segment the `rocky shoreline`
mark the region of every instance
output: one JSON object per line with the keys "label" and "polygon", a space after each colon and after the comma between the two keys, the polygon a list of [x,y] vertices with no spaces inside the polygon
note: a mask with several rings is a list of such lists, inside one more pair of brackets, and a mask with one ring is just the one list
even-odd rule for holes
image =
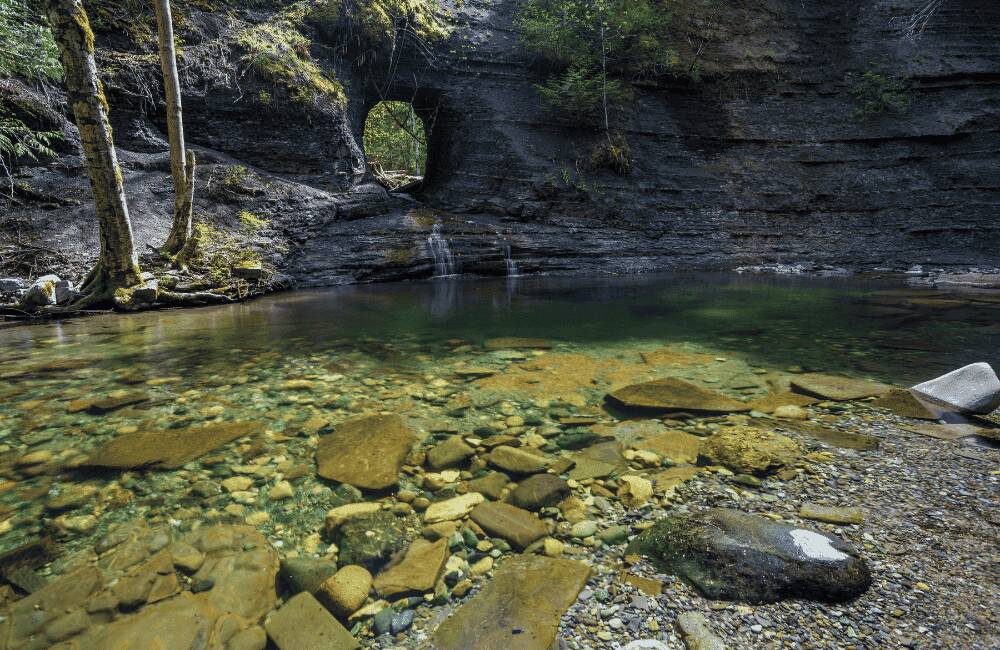
{"label": "rocky shoreline", "polygon": [[[372,647],[678,648],[767,647],[990,647],[997,644],[995,552],[998,440],[996,417],[965,416],[962,424],[937,424],[948,412],[878,382],[762,368],[716,352],[685,347],[593,349],[508,337],[478,344],[449,340],[445,364],[415,374],[367,366],[359,354],[297,358],[264,353],[223,378],[184,389],[179,377],[140,377],[54,361],[0,365],[14,408],[0,418],[0,429],[19,428],[20,444],[3,447],[3,533],[4,618],[0,625],[3,647],[186,647],[200,638],[207,647],[247,648]],[[395,354],[427,355],[402,341],[392,346]],[[38,410],[58,394],[65,408]],[[107,379],[124,388],[94,395]],[[80,426],[87,441],[67,446]]]}

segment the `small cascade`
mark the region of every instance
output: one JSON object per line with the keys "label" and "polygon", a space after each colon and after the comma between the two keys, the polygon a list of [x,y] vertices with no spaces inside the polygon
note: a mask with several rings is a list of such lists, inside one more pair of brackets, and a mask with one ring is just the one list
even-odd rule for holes
{"label": "small cascade", "polygon": [[500,249],[502,253],[506,268],[506,274],[508,278],[518,277],[520,273],[512,253],[512,246],[499,229],[494,232],[496,237],[495,242]]}
{"label": "small cascade", "polygon": [[457,266],[455,258],[450,249],[448,242],[441,233],[441,229],[439,224],[434,224],[432,231],[427,241],[429,248],[434,259],[434,278],[445,277],[456,275],[457,270]]}
{"label": "small cascade", "polygon": [[512,255],[512,248],[509,243],[503,242],[503,251],[508,277],[517,277],[520,275],[517,264]]}

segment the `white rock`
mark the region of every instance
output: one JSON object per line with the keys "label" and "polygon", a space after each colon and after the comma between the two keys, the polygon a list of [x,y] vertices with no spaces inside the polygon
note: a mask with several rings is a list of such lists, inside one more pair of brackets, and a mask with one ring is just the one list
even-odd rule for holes
{"label": "white rock", "polygon": [[440,502],[432,504],[428,507],[424,515],[424,520],[427,524],[460,519],[464,517],[477,505],[485,501],[485,497],[476,491],[459,496]]}
{"label": "white rock", "polygon": [[913,387],[913,391],[936,402],[950,406],[962,412],[988,414],[1000,407],[1000,379],[988,363],[980,362],[965,366],[934,379],[919,384]]}
{"label": "white rock", "polygon": [[24,304],[29,307],[38,307],[57,304],[56,295],[56,284],[61,281],[58,276],[50,274],[38,278],[28,289],[23,299]]}
{"label": "white rock", "polygon": [[848,555],[834,548],[830,540],[826,537],[818,533],[812,531],[801,529],[796,529],[789,533],[792,539],[795,544],[803,554],[812,559],[824,561],[839,561],[848,559]]}

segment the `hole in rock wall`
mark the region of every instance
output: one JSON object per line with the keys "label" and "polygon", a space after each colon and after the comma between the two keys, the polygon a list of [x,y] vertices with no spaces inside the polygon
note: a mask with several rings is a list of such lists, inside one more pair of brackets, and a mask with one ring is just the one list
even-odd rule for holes
{"label": "hole in rock wall", "polygon": [[372,107],[366,118],[363,137],[366,160],[377,181],[391,191],[406,191],[419,189],[425,175],[427,158],[428,136],[424,121],[419,117],[411,103],[404,101],[380,101]]}

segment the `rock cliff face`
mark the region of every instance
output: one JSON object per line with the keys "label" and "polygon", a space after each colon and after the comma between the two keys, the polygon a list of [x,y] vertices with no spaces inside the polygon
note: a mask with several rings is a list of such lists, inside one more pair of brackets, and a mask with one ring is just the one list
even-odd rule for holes
{"label": "rock cliff face", "polygon": [[[514,21],[517,0],[473,0],[450,6],[453,34],[429,52],[404,48],[390,80],[372,65],[362,69],[324,49],[322,34],[315,39],[315,57],[345,84],[346,108],[324,112],[264,108],[249,100],[254,81],[236,61],[223,84],[216,66],[191,66],[185,98],[189,140],[202,149],[207,164],[202,183],[219,167],[239,161],[254,170],[271,190],[240,200],[272,216],[290,247],[273,261],[302,285],[430,276],[435,224],[464,271],[502,275],[512,258],[520,271],[614,271],[792,265],[904,269],[914,265],[947,268],[997,267],[1000,225],[1000,7],[992,0],[949,1],[916,42],[902,39],[894,22],[913,11],[920,1],[853,0],[835,3],[753,0],[731,3],[685,35],[701,77],[636,87],[634,104],[623,125],[635,163],[628,177],[593,169],[586,162],[595,134],[556,122],[543,111],[533,85],[542,79],[530,56],[519,47]],[[427,181],[416,196],[389,195],[367,180],[360,145],[365,114],[381,98],[410,100],[431,126]],[[147,223],[136,228],[153,240],[166,227],[169,201],[164,144],[156,111],[121,94],[115,104],[134,204]],[[859,116],[851,88],[866,71],[907,81],[908,112]],[[208,54],[227,33],[217,17],[195,13],[192,20]],[[200,212],[222,218],[235,208],[199,188]],[[63,171],[35,172],[36,183],[52,192],[68,181]],[[47,218],[57,221],[69,209],[83,215],[88,208],[51,207]]]}

